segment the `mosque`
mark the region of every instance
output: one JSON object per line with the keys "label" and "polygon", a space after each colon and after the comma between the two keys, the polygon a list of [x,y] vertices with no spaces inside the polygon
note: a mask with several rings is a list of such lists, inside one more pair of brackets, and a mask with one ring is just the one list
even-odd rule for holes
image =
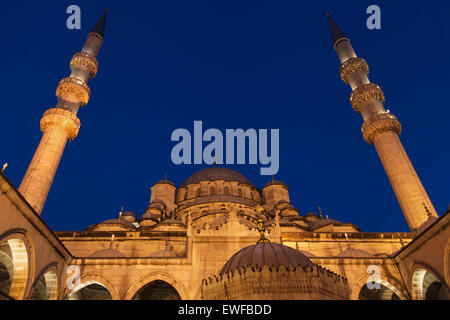
{"label": "mosque", "polygon": [[139,215],[122,211],[119,216],[90,226],[85,231],[61,232],[51,230],[40,216],[67,141],[76,139],[81,123],[77,115],[80,107],[87,104],[91,93],[87,82],[96,75],[98,68],[97,55],[104,40],[106,11],[89,34],[82,50],[74,55],[70,62],[71,75],[61,80],[56,90],[58,101],[55,107],[45,111],[40,123],[43,136],[18,189],[9,181],[2,170],[0,177],[0,299],[9,300],[35,299],[42,300],[168,300],[172,299],[195,300],[277,300],[401,300],[448,299],[450,279],[450,246],[449,211],[438,216],[399,139],[402,127],[398,119],[383,107],[384,95],[379,85],[370,83],[368,62],[356,55],[349,39],[328,14],[334,48],[341,62],[340,73],[343,81],[351,87],[350,105],[364,118],[361,131],[365,141],[375,147],[411,231],[400,233],[366,233],[353,224],[331,219],[320,212],[301,215],[292,204],[288,186],[280,181],[270,180],[260,189],[239,172],[223,167],[214,166],[194,173],[179,186],[166,179],[152,185],[148,208]]}

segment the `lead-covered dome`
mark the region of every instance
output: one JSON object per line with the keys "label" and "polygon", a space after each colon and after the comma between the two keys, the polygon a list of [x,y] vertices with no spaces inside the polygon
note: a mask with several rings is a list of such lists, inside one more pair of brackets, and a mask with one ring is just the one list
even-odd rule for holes
{"label": "lead-covered dome", "polygon": [[271,243],[262,243],[258,244],[252,245],[242,249],[236,253],[229,259],[220,272],[222,274],[247,266],[252,267],[273,266],[278,267],[282,266],[305,267],[314,266],[313,262],[304,254],[292,248],[281,244]]}
{"label": "lead-covered dome", "polygon": [[253,185],[245,176],[238,172],[234,170],[223,167],[214,167],[210,168],[206,168],[195,173],[188,178],[183,182],[182,186],[186,186],[192,184],[198,183],[201,181],[212,181],[219,180],[239,182],[239,183],[246,184],[253,186]]}

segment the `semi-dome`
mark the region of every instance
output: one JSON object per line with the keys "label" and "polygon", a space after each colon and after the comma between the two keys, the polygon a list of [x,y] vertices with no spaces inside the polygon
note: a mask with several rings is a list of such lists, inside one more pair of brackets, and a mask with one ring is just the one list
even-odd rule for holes
{"label": "semi-dome", "polygon": [[362,258],[367,258],[374,257],[373,255],[363,250],[351,248],[348,248],[344,251],[343,251],[337,255],[337,257]]}
{"label": "semi-dome", "polygon": [[127,221],[126,220],[125,218],[121,218],[119,219],[110,219],[99,223],[90,227],[96,229],[110,226],[122,228],[127,229],[136,229],[136,225],[135,227],[131,222]]}
{"label": "semi-dome", "polygon": [[192,184],[198,183],[201,181],[213,181],[217,180],[232,181],[253,186],[253,185],[245,176],[238,172],[234,170],[228,168],[222,167],[210,167],[212,168],[207,168],[199,171],[195,173],[188,178],[183,182],[182,186],[186,186]]}
{"label": "semi-dome", "polygon": [[177,258],[181,256],[174,251],[169,249],[165,249],[165,250],[158,251],[153,253],[148,256],[151,258]]}
{"label": "semi-dome", "polygon": [[118,258],[125,257],[125,255],[121,252],[115,249],[109,248],[107,249],[105,249],[97,251],[89,255],[88,257],[93,258]]}
{"label": "semi-dome", "polygon": [[259,244],[252,245],[242,249],[236,253],[229,259],[220,272],[222,274],[247,266],[252,267],[273,266],[277,267],[282,266],[305,267],[314,266],[311,260],[304,254],[290,247],[281,244],[271,243],[261,243]]}

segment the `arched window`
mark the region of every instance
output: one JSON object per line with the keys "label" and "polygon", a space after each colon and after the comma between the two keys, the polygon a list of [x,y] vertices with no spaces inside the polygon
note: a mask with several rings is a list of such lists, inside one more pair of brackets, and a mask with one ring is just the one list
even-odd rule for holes
{"label": "arched window", "polygon": [[448,293],[446,288],[435,274],[427,269],[420,268],[415,271],[413,277],[413,297],[420,300],[448,300],[449,298]]}
{"label": "arched window", "polygon": [[84,286],[80,289],[72,293],[72,292],[66,296],[65,300],[112,300],[112,297],[109,291],[102,284],[95,282]]}
{"label": "arched window", "polygon": [[200,187],[196,189],[195,195],[196,197],[200,197],[201,193],[201,188]]}
{"label": "arched window", "polygon": [[400,300],[400,297],[390,289],[383,285],[378,283],[374,283],[373,288],[369,288],[366,283],[366,285],[364,285],[359,294],[359,300]]}
{"label": "arched window", "polygon": [[13,263],[9,247],[7,243],[0,244],[0,300],[10,300],[9,293],[13,277]]}
{"label": "arched window", "polygon": [[52,270],[45,273],[39,280],[34,287],[31,293],[30,300],[45,300],[56,299],[58,294],[56,271]]}
{"label": "arched window", "polygon": [[132,300],[181,300],[181,298],[177,291],[171,285],[164,281],[160,280],[156,280],[149,283],[140,289],[138,291],[133,297]]}
{"label": "arched window", "polygon": [[42,276],[33,289],[31,295],[31,300],[47,300],[47,291],[46,287],[45,278],[43,277]]}
{"label": "arched window", "polygon": [[238,190],[238,195],[239,197],[243,197],[243,191],[240,187]]}
{"label": "arched window", "polygon": [[231,194],[230,193],[229,187],[227,186],[225,186],[224,189],[224,193],[227,195]]}
{"label": "arched window", "polygon": [[28,253],[26,246],[22,239],[12,238],[0,244],[0,300],[5,299],[5,300],[16,299],[23,299],[28,279],[28,270],[29,266]]}
{"label": "arched window", "polygon": [[444,287],[440,281],[434,281],[429,285],[427,290],[425,294],[425,300],[448,300],[448,296],[447,291]]}
{"label": "arched window", "polygon": [[209,189],[209,194],[211,195],[215,195],[216,194],[216,190],[212,185]]}

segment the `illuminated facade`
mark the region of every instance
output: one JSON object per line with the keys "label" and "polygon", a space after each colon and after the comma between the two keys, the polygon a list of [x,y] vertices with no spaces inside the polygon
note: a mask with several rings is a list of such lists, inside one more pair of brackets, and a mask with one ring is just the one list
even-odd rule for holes
{"label": "illuminated facade", "polygon": [[60,82],[57,88],[58,104],[45,112],[41,122],[43,137],[19,188],[15,188],[4,175],[0,173],[0,299],[269,299],[447,299],[450,280],[449,210],[439,218],[398,138],[401,128],[399,120],[383,108],[384,95],[379,86],[371,84],[367,76],[369,68],[365,60],[356,56],[348,38],[329,16],[334,47],[341,61],[341,77],[352,88],[351,105],[364,117],[362,132],[365,140],[376,148],[410,228],[408,233],[367,233],[350,223],[344,223],[313,212],[302,216],[291,203],[288,186],[280,181],[270,181],[260,190],[238,171],[222,167],[212,167],[193,173],[179,188],[169,180],[158,181],[152,188],[148,208],[139,217],[131,212],[121,212],[119,217],[96,224],[81,232],[56,232],[49,229],[40,216],[66,143],[77,136],[81,124],[76,112],[89,101],[90,90],[86,83],[98,72],[97,54],[103,42],[106,17],[106,12],[88,36],[82,51],[74,55],[70,64],[72,74]]}

